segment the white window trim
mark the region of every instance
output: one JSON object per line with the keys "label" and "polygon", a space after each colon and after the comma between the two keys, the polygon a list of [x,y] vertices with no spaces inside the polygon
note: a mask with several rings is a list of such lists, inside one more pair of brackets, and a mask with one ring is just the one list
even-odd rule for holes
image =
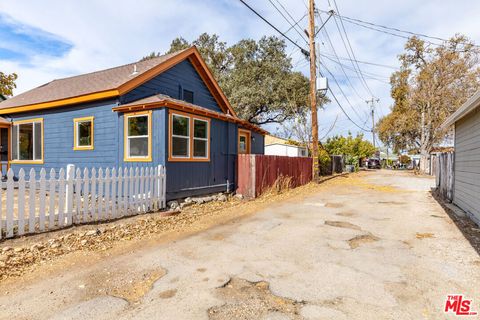
{"label": "white window trim", "polygon": [[[209,147],[209,122],[206,120],[193,117],[192,119],[193,125],[193,142],[195,142],[195,140],[205,141],[206,143],[206,145],[205,156],[195,156],[194,153],[194,149],[192,155],[193,159],[208,159]],[[203,138],[195,137],[195,121],[200,121],[205,123],[206,125],[206,138]]]}
{"label": "white window trim", "polygon": [[[176,113],[172,113],[172,122],[171,120],[172,126],[172,135],[171,133],[172,140],[171,138],[172,144],[172,158],[177,159],[190,159],[190,154],[191,152],[190,147],[191,143],[190,136],[190,130],[191,130],[190,126],[191,118],[187,116],[178,114]],[[188,120],[187,125],[188,123],[187,132],[187,136],[173,134],[173,125],[174,117],[179,117],[184,118]],[[178,156],[173,155],[173,138],[180,138],[185,139],[188,141],[187,146],[187,155],[185,156]]]}

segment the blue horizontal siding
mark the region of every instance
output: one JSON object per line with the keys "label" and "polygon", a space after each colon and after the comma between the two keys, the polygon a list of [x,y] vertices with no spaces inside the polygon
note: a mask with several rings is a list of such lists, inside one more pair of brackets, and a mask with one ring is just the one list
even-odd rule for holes
{"label": "blue horizontal siding", "polygon": [[236,139],[237,125],[215,119],[211,119],[210,150],[210,162],[173,162],[167,160],[166,164],[167,174],[167,198],[171,199],[189,196],[223,191],[227,191],[227,181],[230,185],[228,190],[233,191],[233,187],[235,183]]}
{"label": "blue horizontal siding", "polygon": [[166,141],[164,138],[166,135],[166,126],[165,126],[167,110],[164,108],[152,110],[152,162],[124,162],[124,114],[120,114],[118,136],[118,154],[119,164],[124,167],[148,167],[161,165],[165,165],[165,158],[166,154],[165,151]]}
{"label": "blue horizontal siding", "polygon": [[[14,121],[31,119],[36,118],[43,118],[44,126],[44,164],[12,164],[12,168],[17,176],[21,167],[28,171],[33,167],[38,173],[43,166],[48,171],[53,168],[58,171],[60,168],[64,168],[69,164],[74,164],[78,167],[82,168],[101,167],[118,167],[118,161],[118,114],[111,111],[113,107],[117,106],[117,100],[99,101],[98,102],[48,110],[42,110],[35,112],[24,113],[11,115],[10,119]],[[94,150],[73,150],[73,135],[74,129],[73,118],[94,116]]]}
{"label": "blue horizontal siding", "polygon": [[157,94],[164,94],[176,99],[182,99],[181,89],[191,90],[194,94],[194,104],[216,111],[223,112],[190,61],[185,60],[160,74],[145,83],[122,96],[120,100],[122,104],[129,103],[133,101]]}

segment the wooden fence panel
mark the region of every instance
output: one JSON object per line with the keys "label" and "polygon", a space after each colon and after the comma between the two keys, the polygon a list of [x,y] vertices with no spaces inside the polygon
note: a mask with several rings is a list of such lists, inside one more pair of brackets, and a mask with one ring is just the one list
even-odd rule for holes
{"label": "wooden fence panel", "polygon": [[278,156],[256,155],[238,155],[237,164],[237,174],[238,180],[237,193],[249,198],[256,197],[260,195],[274,185],[277,180],[282,177],[290,179],[290,187],[297,187],[306,184],[312,180],[312,159],[303,157],[290,157]]}
{"label": "wooden fence panel", "polygon": [[447,153],[441,153],[437,155],[436,160],[435,170],[436,182],[437,190],[440,196],[448,201],[453,201],[454,177],[454,153],[451,152]]}
{"label": "wooden fence panel", "polygon": [[38,177],[33,169],[29,172],[28,180],[23,169],[19,170],[18,182],[14,182],[14,175],[11,169],[7,172],[7,181],[0,186],[0,239],[23,235],[29,233],[41,232],[60,228],[75,224],[104,221],[110,219],[114,219],[122,216],[146,213],[166,207],[166,172],[164,166],[146,168],[124,169],[97,168],[88,169],[80,170],[69,164],[66,170],[61,168],[58,173],[52,168],[47,180],[45,168],[42,168]]}

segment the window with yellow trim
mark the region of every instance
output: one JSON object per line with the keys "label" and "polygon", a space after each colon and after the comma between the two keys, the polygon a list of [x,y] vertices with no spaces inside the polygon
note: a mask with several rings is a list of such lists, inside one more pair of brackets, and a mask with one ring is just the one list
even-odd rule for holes
{"label": "window with yellow trim", "polygon": [[27,120],[14,122],[12,128],[12,160],[20,162],[24,161],[27,162],[43,162],[43,119],[33,119],[31,120]]}
{"label": "window with yellow trim", "polygon": [[125,115],[125,160],[129,161],[151,161],[151,111],[146,112],[140,112]]}
{"label": "window with yellow trim", "polygon": [[171,113],[170,118],[170,160],[175,161],[209,161],[209,137],[210,123],[208,119],[181,113]]}
{"label": "window with yellow trim", "polygon": [[74,150],[90,150],[94,149],[94,117],[86,117],[84,118],[78,118],[74,119]]}

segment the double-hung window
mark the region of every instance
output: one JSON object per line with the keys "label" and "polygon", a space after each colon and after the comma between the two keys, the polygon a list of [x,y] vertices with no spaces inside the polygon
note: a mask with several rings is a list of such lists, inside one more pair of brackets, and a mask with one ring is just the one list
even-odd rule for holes
{"label": "double-hung window", "polygon": [[175,112],[170,112],[170,132],[169,161],[209,161],[209,155],[210,123],[209,119],[187,114]]}
{"label": "double-hung window", "polygon": [[94,117],[93,117],[75,118],[74,121],[74,150],[94,150]]}
{"label": "double-hung window", "polygon": [[23,120],[14,122],[12,128],[12,159],[14,163],[29,163],[33,164],[38,163],[43,163],[43,118],[39,118],[37,119]]}
{"label": "double-hung window", "polygon": [[125,148],[124,153],[124,161],[152,161],[151,152],[151,137],[152,133],[151,118],[151,111],[146,111],[144,112],[140,112],[125,114],[124,123]]}
{"label": "double-hung window", "polygon": [[208,158],[208,121],[194,118],[193,123],[194,130],[193,131],[193,157],[196,158],[204,159]]}
{"label": "double-hung window", "polygon": [[183,158],[187,159],[190,158],[190,119],[189,117],[177,114],[172,114],[172,133],[171,146],[172,144],[171,153],[172,157],[177,158]]}

